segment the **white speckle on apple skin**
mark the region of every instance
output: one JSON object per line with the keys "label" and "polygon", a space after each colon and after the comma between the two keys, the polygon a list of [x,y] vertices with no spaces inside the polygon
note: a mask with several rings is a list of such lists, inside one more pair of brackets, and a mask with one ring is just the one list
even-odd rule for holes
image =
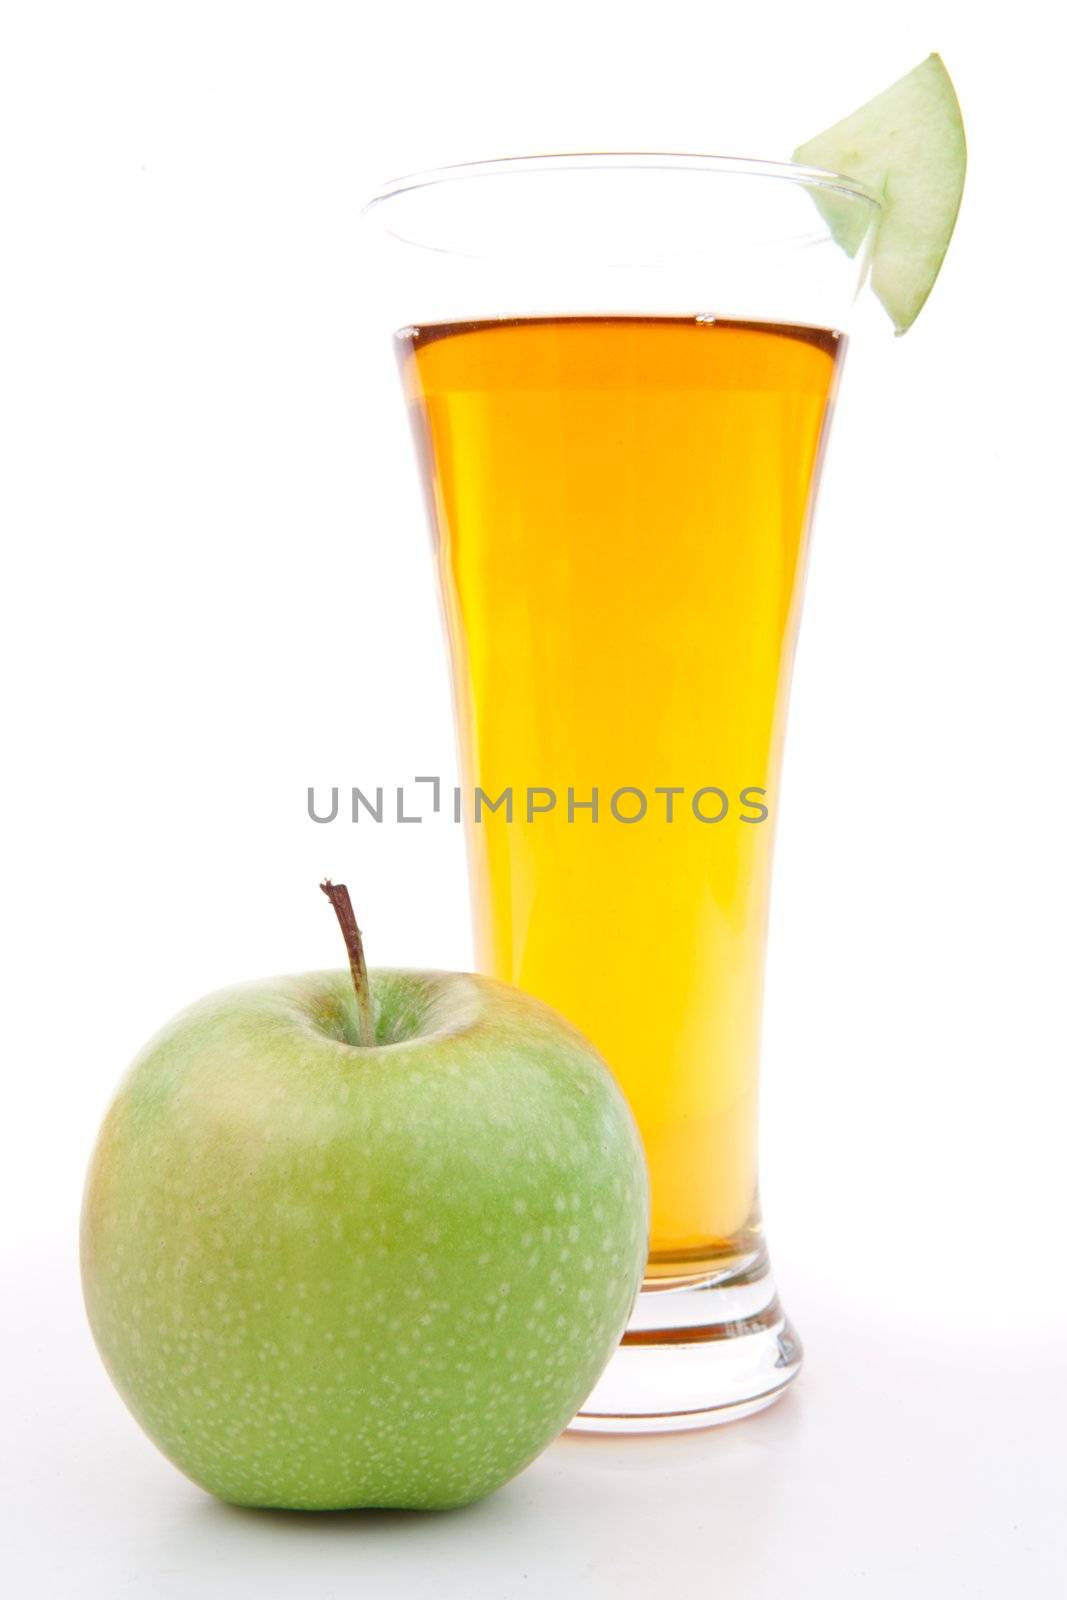
{"label": "white speckle on apple skin", "polygon": [[585,1040],[546,1007],[488,980],[445,974],[375,973],[371,980],[380,1017],[401,997],[428,1034],[363,1051],[307,1020],[344,1018],[347,974],[321,974],[224,991],[176,1018],[137,1058],[108,1116],[91,1166],[83,1216],[83,1279],[92,1329],[113,1379],[148,1435],[197,1483],[234,1503],[326,1509],[355,1506],[447,1507],[473,1501],[513,1476],[564,1427],[594,1384],[623,1330],[645,1263],[648,1186],[637,1132],[615,1083]]}

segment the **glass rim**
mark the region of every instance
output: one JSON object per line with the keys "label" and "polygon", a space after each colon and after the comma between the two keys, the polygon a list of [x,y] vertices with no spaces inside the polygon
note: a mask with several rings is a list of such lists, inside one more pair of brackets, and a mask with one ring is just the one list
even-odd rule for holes
{"label": "glass rim", "polygon": [[360,217],[368,217],[395,199],[430,188],[480,179],[551,172],[671,171],[761,178],[795,183],[803,187],[833,192],[868,203],[879,214],[882,208],[882,195],[863,183],[838,172],[790,162],[747,157],[679,152],[590,151],[506,157],[446,165],[402,175],[387,182],[360,208]]}

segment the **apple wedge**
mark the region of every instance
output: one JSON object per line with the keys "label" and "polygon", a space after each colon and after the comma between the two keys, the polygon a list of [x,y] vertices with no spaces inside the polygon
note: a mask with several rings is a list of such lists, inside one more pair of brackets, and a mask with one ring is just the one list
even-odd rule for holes
{"label": "apple wedge", "polygon": [[[871,287],[891,317],[899,336],[912,325],[934,285],[952,235],[961,200],[966,166],[966,144],[960,108],[951,79],[940,57],[933,53],[918,67],[853,113],[796,149],[795,162],[842,173],[881,194],[883,208],[871,265]],[[812,195],[840,245],[853,254],[860,243],[832,193]]]}

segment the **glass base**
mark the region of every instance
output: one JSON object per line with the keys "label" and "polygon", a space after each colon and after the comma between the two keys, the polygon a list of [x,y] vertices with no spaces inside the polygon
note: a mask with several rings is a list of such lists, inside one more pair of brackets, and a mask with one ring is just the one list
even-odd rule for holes
{"label": "glass base", "polygon": [[716,1274],[695,1279],[646,1279],[620,1347],[570,1428],[577,1431],[634,1432],[672,1431],[712,1426],[751,1414],[773,1403],[796,1377],[802,1362],[802,1345],[781,1307],[765,1253],[738,1275]]}

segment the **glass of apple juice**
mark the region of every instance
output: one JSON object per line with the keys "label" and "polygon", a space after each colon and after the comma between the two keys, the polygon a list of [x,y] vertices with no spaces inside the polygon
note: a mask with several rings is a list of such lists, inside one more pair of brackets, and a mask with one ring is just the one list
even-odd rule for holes
{"label": "glass of apple juice", "polygon": [[623,1430],[702,1426],[768,1405],[798,1372],[802,1348],[778,1298],[762,1230],[757,1187],[758,1077],[765,941],[782,748],[813,495],[845,342],[843,326],[864,274],[879,201],[851,179],[794,165],[709,157],[623,154],[516,159],[445,169],[395,182],[366,211],[428,494],[453,677],[478,966],[552,1003],[595,1043],[627,1095],[643,1138],[652,1186],[651,1240],[646,1279],[621,1346],[574,1426]]}

